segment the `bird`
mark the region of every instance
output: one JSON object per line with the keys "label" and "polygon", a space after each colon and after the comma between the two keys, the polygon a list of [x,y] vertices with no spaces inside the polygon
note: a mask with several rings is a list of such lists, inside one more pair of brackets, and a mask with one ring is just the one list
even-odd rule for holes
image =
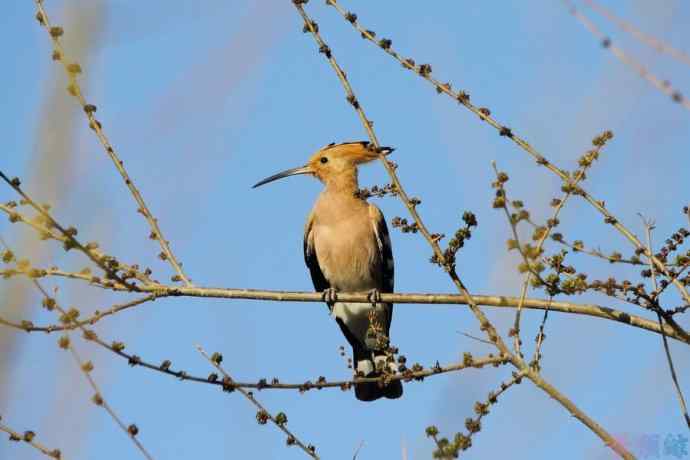
{"label": "bird", "polygon": [[[393,304],[380,302],[380,293],[391,293],[394,289],[394,262],[390,237],[384,215],[378,207],[366,201],[358,191],[358,166],[368,163],[392,152],[392,147],[375,147],[366,141],[327,144],[312,155],[304,166],[286,170],[261,180],[253,188],[293,175],[312,175],[325,185],[306,220],[303,244],[304,258],[316,291],[322,292],[331,313],[352,348],[353,367],[359,377],[378,377],[385,373],[389,375],[399,370],[390,352],[389,343]],[[373,401],[383,397],[393,400],[402,396],[403,388],[399,379],[380,379],[375,382],[355,382],[355,397],[361,401]],[[349,303],[336,301],[338,292],[367,292],[371,303]]]}

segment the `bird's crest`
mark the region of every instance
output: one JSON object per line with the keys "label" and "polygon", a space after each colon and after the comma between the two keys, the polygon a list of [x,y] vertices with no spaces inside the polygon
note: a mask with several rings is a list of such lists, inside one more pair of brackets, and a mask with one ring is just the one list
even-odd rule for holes
{"label": "bird's crest", "polygon": [[355,165],[366,163],[374,160],[378,158],[379,154],[387,155],[394,151],[394,148],[386,147],[375,148],[369,141],[354,141],[337,144],[331,143],[321,149],[312,156],[310,163],[315,162],[319,162],[323,163],[322,156],[329,160],[335,158],[347,160]]}

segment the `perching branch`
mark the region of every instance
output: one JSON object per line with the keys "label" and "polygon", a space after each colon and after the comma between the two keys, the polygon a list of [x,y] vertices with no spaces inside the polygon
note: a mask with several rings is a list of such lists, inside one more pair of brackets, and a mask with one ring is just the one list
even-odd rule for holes
{"label": "perching branch", "polygon": [[[174,286],[160,286],[156,287],[141,287],[142,291],[151,295],[116,305],[77,322],[81,325],[91,325],[104,317],[132,308],[150,301],[167,297],[191,297],[288,302],[308,302],[323,303],[322,293],[315,292],[196,287],[190,288]],[[656,322],[619,310],[594,304],[582,304],[533,298],[525,298],[523,308],[534,310],[549,310],[557,312],[595,317],[618,322],[659,334],[663,331]],[[464,296],[456,294],[390,293],[381,293],[381,301],[399,304],[452,305],[467,305],[467,300]],[[472,296],[478,305],[502,308],[517,308],[520,303],[520,297],[481,295],[473,294]],[[30,332],[50,332],[73,329],[73,326],[57,325],[43,326],[6,322],[10,326]],[[354,303],[370,303],[369,293],[343,293],[339,292],[335,295],[339,301]],[[667,336],[690,345],[690,335],[682,333],[665,324],[663,330]]]}

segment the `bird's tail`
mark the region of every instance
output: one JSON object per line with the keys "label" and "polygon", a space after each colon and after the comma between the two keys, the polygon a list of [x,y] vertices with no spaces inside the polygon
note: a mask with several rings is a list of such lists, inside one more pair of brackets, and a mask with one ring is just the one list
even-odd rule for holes
{"label": "bird's tail", "polygon": [[[383,397],[390,399],[396,399],[401,397],[403,393],[403,388],[400,380],[394,380],[385,384],[381,381],[373,382],[359,383],[355,384],[355,395],[358,400],[367,402],[376,400]],[[371,361],[371,351],[361,352],[358,350],[353,350],[354,359],[358,373],[362,373],[366,377],[378,377],[382,374],[376,368],[375,363]],[[385,359],[385,355],[379,355],[374,358],[376,362],[378,358]]]}

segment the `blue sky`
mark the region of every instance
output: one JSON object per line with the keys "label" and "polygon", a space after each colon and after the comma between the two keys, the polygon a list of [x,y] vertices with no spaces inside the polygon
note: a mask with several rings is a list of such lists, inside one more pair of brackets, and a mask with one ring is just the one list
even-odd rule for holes
{"label": "blue sky", "polygon": [[[96,104],[104,128],[195,284],[213,286],[305,290],[312,288],[301,254],[303,222],[321,186],[307,177],[294,177],[253,191],[250,186],[263,177],[303,163],[312,152],[327,143],[366,138],[331,69],[317,51],[290,2],[157,2],[57,0],[45,3],[54,23],[64,25],[67,52],[80,57],[87,100]],[[344,0],[343,5],[406,56],[432,64],[435,76],[469,92],[474,103],[485,107],[554,162],[570,170],[595,134],[610,128],[616,135],[589,176],[586,187],[632,230],[642,236],[639,214],[656,219],[658,242],[687,222],[679,211],[689,200],[687,147],[690,143],[690,114],[620,64],[557,2],[371,2]],[[409,193],[424,200],[419,210],[432,231],[453,234],[465,209],[476,213],[480,226],[459,256],[458,271],[472,292],[518,295],[520,283],[515,257],[504,249],[510,231],[502,214],[491,209],[492,159],[511,176],[509,195],[523,200],[537,219],[546,219],[560,184],[513,144],[369,44],[323,2],[310,2],[308,8],[347,74],[382,143],[396,147],[399,176]],[[36,23],[31,0],[5,4],[0,21],[0,48],[6,64],[0,78],[4,99],[0,117],[0,170],[21,177],[35,198],[53,203],[56,218],[124,260],[151,266],[161,280],[170,277],[170,269],[155,258],[158,251],[122,182],[66,90],[62,71],[50,60],[50,41]],[[211,372],[193,345],[224,353],[226,369],[238,380],[278,377],[285,382],[349,375],[337,348],[347,344],[323,305],[167,298],[103,321],[95,329],[104,339],[125,341],[129,350],[152,362],[172,359],[174,366],[198,375]],[[543,362],[544,376],[612,433],[640,436],[685,433],[659,337],[609,322],[554,313],[549,317]],[[361,405],[351,393],[263,391],[258,395],[270,410],[287,412],[290,427],[305,441],[316,445],[323,458],[351,458],[362,441],[358,459],[429,458],[432,446],[423,429],[433,423],[446,435],[461,431],[475,404],[510,376],[511,368],[491,369],[446,375],[406,385],[404,399]],[[286,459],[304,457],[272,427],[256,425],[254,408],[239,396],[131,367],[108,353],[77,340],[79,352],[93,361],[105,397],[126,422],[137,422],[141,440],[158,460],[216,457]],[[65,459],[136,458],[139,454],[104,412],[89,402],[91,392],[69,355],[58,349],[56,335],[28,335],[0,329],[0,415],[17,430],[33,429],[45,444],[62,449]],[[610,458],[601,441],[527,381],[508,392],[485,420],[466,458]],[[404,305],[397,307],[391,336],[412,363],[453,362],[467,350],[478,356],[494,350],[461,334],[480,334],[475,320],[464,307]],[[647,32],[689,51],[690,6],[679,1],[609,1],[603,3]],[[431,252],[423,238],[392,231],[398,292],[454,292],[446,276],[427,261]],[[562,233],[603,249],[631,254],[630,247],[583,201],[573,200],[562,213]],[[688,68],[635,42],[582,6],[615,41],[681,90],[690,93]],[[2,218],[0,234],[38,262],[79,270],[87,261],[36,240]],[[5,314],[44,323],[53,319],[38,308],[39,297],[18,280],[0,283],[0,308]],[[124,298],[74,283],[59,283],[61,302],[89,313]],[[636,272],[574,255],[571,261],[593,277],[636,277]],[[690,388],[689,348],[671,344],[681,383]],[[0,441],[0,459],[38,459],[29,447]],[[385,184],[386,173],[377,163],[361,170],[361,185]],[[523,341],[530,350],[542,315],[525,313]],[[398,200],[376,199],[388,219],[406,214]],[[512,312],[485,309],[504,334],[513,320]],[[594,294],[574,300],[619,307],[644,316],[642,312]],[[0,201],[15,199],[10,189],[0,189]]]}

